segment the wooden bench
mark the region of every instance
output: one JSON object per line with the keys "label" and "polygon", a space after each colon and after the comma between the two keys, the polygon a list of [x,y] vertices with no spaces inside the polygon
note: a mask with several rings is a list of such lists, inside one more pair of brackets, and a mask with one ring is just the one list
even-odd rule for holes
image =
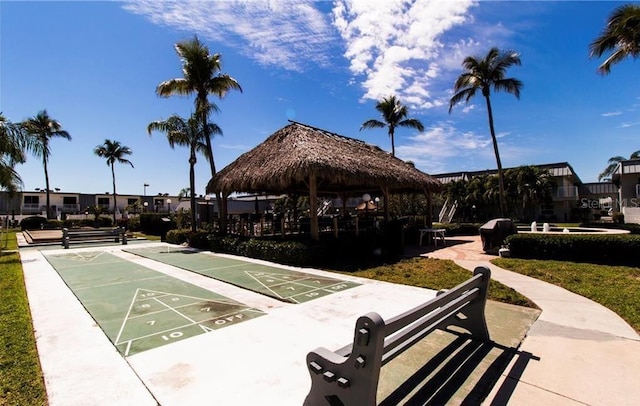
{"label": "wooden bench", "polygon": [[125,229],[121,227],[116,227],[111,229],[73,229],[63,228],[62,244],[66,250],[69,248],[70,243],[79,242],[87,243],[92,242],[100,242],[111,241],[117,243],[121,241],[123,245],[127,245],[127,237]]}
{"label": "wooden bench", "polygon": [[450,290],[439,292],[437,296],[421,305],[385,321],[379,314],[372,312],[360,317],[356,322],[353,343],[334,352],[321,347],[307,354],[307,366],[310,372],[312,384],[304,403],[305,406],[365,406],[376,405],[377,390],[381,367],[437,329],[445,329],[450,326],[458,326],[468,331],[475,340],[490,341],[484,313],[491,270],[485,267],[477,267],[472,278]]}

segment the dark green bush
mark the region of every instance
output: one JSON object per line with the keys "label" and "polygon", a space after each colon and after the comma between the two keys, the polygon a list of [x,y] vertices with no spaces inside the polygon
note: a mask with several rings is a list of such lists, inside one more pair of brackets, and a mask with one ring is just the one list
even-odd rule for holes
{"label": "dark green bush", "polygon": [[[173,218],[169,217],[165,214],[153,213],[142,213],[139,218],[140,224],[140,231],[146,234],[153,235],[162,235],[168,231],[176,228],[176,224]],[[170,220],[169,222],[162,220],[167,218]]]}
{"label": "dark green bush", "polygon": [[174,229],[167,232],[166,237],[166,242],[174,244],[180,245],[188,241],[188,237],[190,230],[180,229]]}
{"label": "dark green bush", "polygon": [[615,212],[614,214],[613,212],[612,218],[614,222],[615,223],[620,224],[624,224],[624,214],[620,212]]}
{"label": "dark green bush", "polygon": [[44,228],[47,223],[47,218],[40,216],[32,216],[24,218],[20,222],[20,227],[22,231],[27,230],[34,230]]}
{"label": "dark green bush", "polygon": [[625,234],[574,235],[568,234],[537,234],[521,233],[509,236],[506,240],[512,257],[530,259],[550,259],[563,261],[584,262],[599,264],[617,265],[640,266],[640,236]]}
{"label": "dark green bush", "polygon": [[266,260],[282,264],[297,265],[303,265],[308,262],[310,258],[308,246],[302,242],[292,241],[280,241],[268,240],[250,239],[242,244],[243,255],[248,257]]}

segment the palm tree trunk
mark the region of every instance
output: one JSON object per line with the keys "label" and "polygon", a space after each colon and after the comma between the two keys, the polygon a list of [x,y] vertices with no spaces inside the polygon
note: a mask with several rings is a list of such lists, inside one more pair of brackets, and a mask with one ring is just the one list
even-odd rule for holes
{"label": "palm tree trunk", "polygon": [[190,165],[190,182],[191,198],[190,202],[191,214],[191,231],[195,233],[197,231],[196,216],[196,209],[195,186],[195,168],[194,170],[196,160],[195,156],[193,150],[189,161]]}
{"label": "palm tree trunk", "polygon": [[394,134],[394,130],[395,129],[391,128],[389,130],[389,135],[391,140],[392,152],[392,156],[395,157],[395,151]]}
{"label": "palm tree trunk", "polygon": [[489,95],[485,95],[485,98],[487,106],[489,124],[492,141],[497,165],[499,181],[499,194],[500,214],[501,218],[506,216],[505,194],[504,187],[504,176],[500,157],[498,147],[497,139],[495,133],[491,104]]}
{"label": "palm tree trunk", "polygon": [[[212,179],[216,175],[217,171],[216,170],[212,146],[211,137],[208,126],[207,113],[205,107],[207,100],[205,94],[204,99],[200,97],[200,101],[197,106],[199,105],[201,110],[201,119],[204,127],[207,152],[209,155],[209,161]],[[216,192],[216,203],[220,219],[219,230],[222,230],[222,234],[226,234],[226,208],[225,201],[224,203],[220,192]]]}
{"label": "palm tree trunk", "polygon": [[50,188],[48,174],[47,160],[44,156],[43,160],[45,179],[46,204],[47,219],[49,219],[53,218],[51,213],[50,204]]}
{"label": "palm tree trunk", "polygon": [[115,177],[114,164],[112,161],[111,166],[112,177],[113,195],[113,200],[114,204],[113,213],[113,225],[116,226],[117,224],[116,214],[117,206],[116,186]]}

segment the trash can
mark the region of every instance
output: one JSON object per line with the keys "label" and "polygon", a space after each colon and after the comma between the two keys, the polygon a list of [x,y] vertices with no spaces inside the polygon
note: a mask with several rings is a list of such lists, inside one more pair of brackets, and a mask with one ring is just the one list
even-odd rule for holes
{"label": "trash can", "polygon": [[479,230],[482,242],[483,250],[488,253],[490,252],[497,253],[506,238],[510,235],[518,233],[514,222],[508,218],[496,218],[498,219],[493,219],[482,225]]}
{"label": "trash can", "polygon": [[172,223],[170,219],[162,216],[160,226],[161,238],[161,242],[166,242],[166,237],[167,233],[172,227]]}

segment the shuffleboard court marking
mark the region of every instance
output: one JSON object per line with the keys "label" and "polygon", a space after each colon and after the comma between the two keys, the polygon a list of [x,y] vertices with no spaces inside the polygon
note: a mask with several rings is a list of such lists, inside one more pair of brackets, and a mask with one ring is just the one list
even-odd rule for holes
{"label": "shuffleboard court marking", "polygon": [[[246,274],[264,287],[283,299],[296,303],[300,303],[306,301],[339,291],[350,287],[347,283],[333,279],[308,274],[292,275],[268,272],[259,272],[245,271]],[[291,293],[284,296],[273,290],[277,288]],[[303,290],[299,293],[293,293],[297,289]]]}
{"label": "shuffleboard court marking", "polygon": [[[44,256],[62,278],[120,353],[125,357],[144,351],[253,319],[266,313],[212,291],[208,290],[106,252],[77,255],[68,254],[58,255],[52,254]],[[85,262],[86,268],[78,267],[76,261]],[[92,261],[99,257],[101,268]]]}
{"label": "shuffleboard court marking", "polygon": [[209,277],[286,302],[297,304],[332,294],[342,290],[358,286],[359,283],[332,278],[244,260],[230,258],[207,252],[184,248],[176,248],[168,247],[150,247],[127,249],[123,251]]}

